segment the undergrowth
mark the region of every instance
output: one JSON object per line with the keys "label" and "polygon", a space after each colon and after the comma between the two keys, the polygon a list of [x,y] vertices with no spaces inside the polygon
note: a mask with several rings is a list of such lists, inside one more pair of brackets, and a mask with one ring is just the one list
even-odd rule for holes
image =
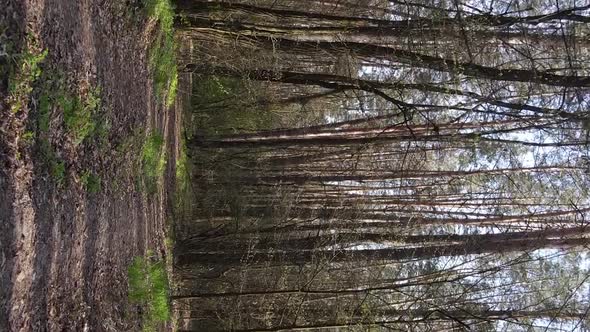
{"label": "undergrowth", "polygon": [[130,301],[143,306],[145,310],[145,314],[143,322],[143,331],[155,331],[159,322],[167,322],[170,318],[169,293],[168,280],[164,263],[160,261],[154,262],[142,257],[136,257],[128,269],[129,293],[128,293]]}
{"label": "undergrowth", "polygon": [[262,92],[253,89],[246,85],[244,80],[213,76],[201,76],[193,85],[193,98],[191,102],[193,111],[192,118],[194,123],[189,124],[195,128],[191,128],[189,134],[197,130],[204,135],[215,135],[232,134],[242,132],[252,132],[271,128],[271,124],[277,120],[271,111],[252,103],[259,95],[264,96]]}
{"label": "undergrowth", "polygon": [[149,64],[153,75],[155,92],[159,99],[168,107],[172,106],[176,96],[178,77],[175,54],[176,50],[174,38],[174,31],[173,24],[175,15],[174,10],[169,0],[145,0],[145,5],[148,16],[158,22],[158,28],[157,36],[149,52]]}

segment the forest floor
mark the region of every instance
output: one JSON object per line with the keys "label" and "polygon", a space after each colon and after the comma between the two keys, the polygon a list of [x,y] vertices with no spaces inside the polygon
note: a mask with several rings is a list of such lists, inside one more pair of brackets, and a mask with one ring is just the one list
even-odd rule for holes
{"label": "forest floor", "polygon": [[[128,301],[127,269],[134,257],[150,255],[164,258],[170,255],[165,242],[167,234],[166,213],[171,205],[169,197],[174,175],[175,161],[178,155],[179,115],[175,108],[168,110],[155,95],[148,64],[148,50],[153,40],[155,26],[134,3],[115,0],[0,0],[0,174],[0,331],[134,331],[140,329],[142,314],[139,306]],[[145,144],[155,132],[163,138],[161,154],[167,157],[167,168],[151,188],[147,189],[142,154]],[[17,81],[17,90],[9,85]]]}

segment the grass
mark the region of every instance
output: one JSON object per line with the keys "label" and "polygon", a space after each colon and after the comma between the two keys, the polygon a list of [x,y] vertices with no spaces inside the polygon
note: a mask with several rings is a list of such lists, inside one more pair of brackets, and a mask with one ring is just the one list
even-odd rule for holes
{"label": "grass", "polygon": [[50,142],[47,137],[41,137],[39,141],[39,149],[44,162],[48,168],[49,174],[54,181],[59,187],[65,183],[66,175],[65,162],[58,156]]}
{"label": "grass", "polygon": [[158,323],[170,320],[169,294],[168,279],[164,263],[160,261],[153,262],[143,257],[136,257],[128,269],[129,293],[128,293],[130,301],[142,305],[145,309],[143,331],[155,331]]}
{"label": "grass", "polygon": [[[175,101],[178,83],[178,73],[176,63],[176,48],[174,36],[174,19],[175,15],[173,7],[170,0],[144,0],[145,8],[148,17],[157,22],[158,28],[155,39],[149,50],[149,65],[153,78],[155,93],[159,101],[163,103],[166,107],[171,107]],[[162,136],[156,133],[150,133],[142,149],[141,162],[141,166],[143,178],[143,182],[147,191],[152,194],[157,191],[157,185],[165,169],[166,161],[166,155],[162,148],[164,140]]]}
{"label": "grass", "polygon": [[178,75],[175,56],[176,50],[173,25],[175,13],[173,8],[169,0],[145,0],[145,6],[148,16],[152,19],[158,22],[158,30],[156,39],[150,49],[149,54],[149,64],[153,75],[155,92],[159,99],[168,107],[172,106],[176,96],[178,80]]}
{"label": "grass", "polygon": [[[136,127],[119,141],[109,141],[114,149],[115,159],[121,162],[125,162],[128,160],[131,164],[131,168],[133,172],[133,180],[136,189],[141,190],[144,188],[142,172],[143,154],[142,156],[144,146],[146,143],[146,135],[142,127]],[[116,191],[119,190],[122,183],[116,178],[108,184]],[[142,151],[139,153],[136,151]]]}
{"label": "grass", "polygon": [[92,88],[84,97],[70,93],[60,84],[57,86],[48,86],[44,88],[44,91],[39,100],[39,105],[38,126],[40,133],[47,133],[49,129],[52,108],[57,107],[63,112],[63,123],[67,134],[72,140],[74,146],[80,145],[85,139],[94,135],[98,137],[108,132],[108,128],[102,128],[106,125],[97,124],[96,115],[99,109],[101,101],[99,96],[100,92],[100,88]]}
{"label": "grass", "polygon": [[97,126],[94,120],[93,115],[97,110],[100,104],[99,89],[97,88],[88,92],[86,97],[82,99],[78,96],[70,95],[64,92],[55,99],[63,111],[65,127],[75,146],[79,145],[89,136],[94,133],[94,131]]}
{"label": "grass", "polygon": [[163,149],[164,139],[160,134],[153,132],[148,135],[148,136],[142,150],[142,171],[144,183],[148,193],[155,193],[157,189],[157,185],[164,172],[166,164],[166,155]]}
{"label": "grass", "polygon": [[164,245],[166,246],[167,250],[167,252],[172,253],[174,248],[175,241],[172,235],[167,235],[164,240]]}
{"label": "grass", "polygon": [[182,138],[180,146],[180,154],[178,159],[176,163],[176,185],[177,189],[181,192],[185,192],[188,188],[190,184],[190,163],[189,159],[187,155],[186,146],[186,142]]}
{"label": "grass", "polygon": [[21,140],[27,144],[32,144],[34,141],[35,137],[35,133],[31,131],[26,131],[22,134],[21,139]]}
{"label": "grass", "polygon": [[8,102],[12,114],[17,113],[22,110],[24,105],[28,104],[29,97],[33,90],[33,84],[41,75],[42,71],[40,67],[41,62],[45,59],[48,53],[48,50],[37,51],[38,46],[33,37],[29,34],[28,39],[28,45],[25,49],[22,54],[15,56],[16,66],[9,68],[8,93]]}
{"label": "grass", "polygon": [[101,188],[101,178],[97,175],[88,170],[85,170],[80,177],[80,179],[85,188],[87,192],[92,193],[96,193],[100,192]]}
{"label": "grass", "polygon": [[41,134],[47,134],[49,131],[51,106],[48,94],[43,94],[40,98],[39,104],[38,127]]}
{"label": "grass", "polygon": [[[63,126],[67,135],[71,138],[74,147],[79,146],[86,138],[105,134],[98,131],[101,127],[97,124],[96,115],[101,102],[99,96],[100,92],[98,88],[91,89],[85,96],[75,95],[67,91],[59,77],[63,76],[59,72],[45,73],[38,103],[37,124],[37,136],[38,147],[42,158],[48,169],[49,174],[58,186],[64,185],[66,178],[66,162],[59,157],[55,147],[50,142],[53,112],[61,111],[63,115]],[[82,183],[89,192],[97,192],[101,190],[100,178],[85,171],[81,176]]]}
{"label": "grass", "polygon": [[192,212],[191,210],[194,205],[192,202],[193,196],[190,177],[192,172],[192,164],[187,154],[187,149],[185,140],[183,138],[180,143],[180,150],[178,158],[176,162],[175,187],[174,198],[174,212],[173,210],[174,220],[189,220],[192,216]]}
{"label": "grass", "polygon": [[49,135],[51,112],[51,104],[49,96],[45,93],[40,98],[39,102],[37,122],[38,130],[38,140],[39,150],[43,159],[48,168],[49,174],[58,186],[60,186],[64,184],[66,177],[65,163],[57,154],[49,139]]}

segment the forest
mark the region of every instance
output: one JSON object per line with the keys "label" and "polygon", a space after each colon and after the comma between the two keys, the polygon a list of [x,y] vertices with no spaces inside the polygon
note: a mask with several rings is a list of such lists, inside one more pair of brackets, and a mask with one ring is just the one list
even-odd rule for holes
{"label": "forest", "polygon": [[185,141],[191,162],[189,200],[180,210],[174,259],[179,288],[172,298],[182,331],[587,331],[588,327],[588,214],[590,53],[589,40],[590,5],[577,1],[305,1],[199,1],[177,0],[176,29],[183,38],[178,67],[188,84]]}
{"label": "forest", "polygon": [[12,40],[1,59],[0,112],[0,224],[0,331],[514,331],[590,331],[590,113],[590,2],[583,0],[143,0],[69,3],[65,0],[30,1],[3,0],[15,15],[0,14],[0,41]]}

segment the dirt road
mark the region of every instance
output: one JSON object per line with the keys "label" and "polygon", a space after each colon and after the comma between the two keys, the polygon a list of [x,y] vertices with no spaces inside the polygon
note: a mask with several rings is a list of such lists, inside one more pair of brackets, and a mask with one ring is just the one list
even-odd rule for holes
{"label": "dirt road", "polygon": [[[131,331],[138,330],[141,318],[138,307],[127,302],[127,267],[135,255],[144,255],[149,249],[159,256],[166,255],[163,244],[167,195],[162,184],[154,194],[149,194],[142,188],[140,178],[141,147],[145,134],[154,130],[160,132],[168,140],[164,146],[174,148],[178,126],[174,122],[177,117],[164,109],[154,96],[148,68],[147,50],[151,40],[153,27],[135,4],[122,1],[58,0],[25,1],[0,0],[0,33],[12,49],[22,50],[30,39],[49,53],[40,66],[44,73],[34,85],[27,104],[17,112],[11,111],[7,105],[8,88],[5,80],[0,86],[3,101],[0,105],[0,331]],[[103,139],[89,139],[77,145],[63,127],[63,116],[57,107],[50,107],[49,130],[42,138],[39,133],[40,95],[58,84],[69,93],[85,98],[93,88],[98,91],[100,120],[107,124]],[[63,165],[63,172],[56,177],[40,143],[46,139]],[[84,174],[92,174],[100,179],[100,188],[89,191],[84,178]]]}

